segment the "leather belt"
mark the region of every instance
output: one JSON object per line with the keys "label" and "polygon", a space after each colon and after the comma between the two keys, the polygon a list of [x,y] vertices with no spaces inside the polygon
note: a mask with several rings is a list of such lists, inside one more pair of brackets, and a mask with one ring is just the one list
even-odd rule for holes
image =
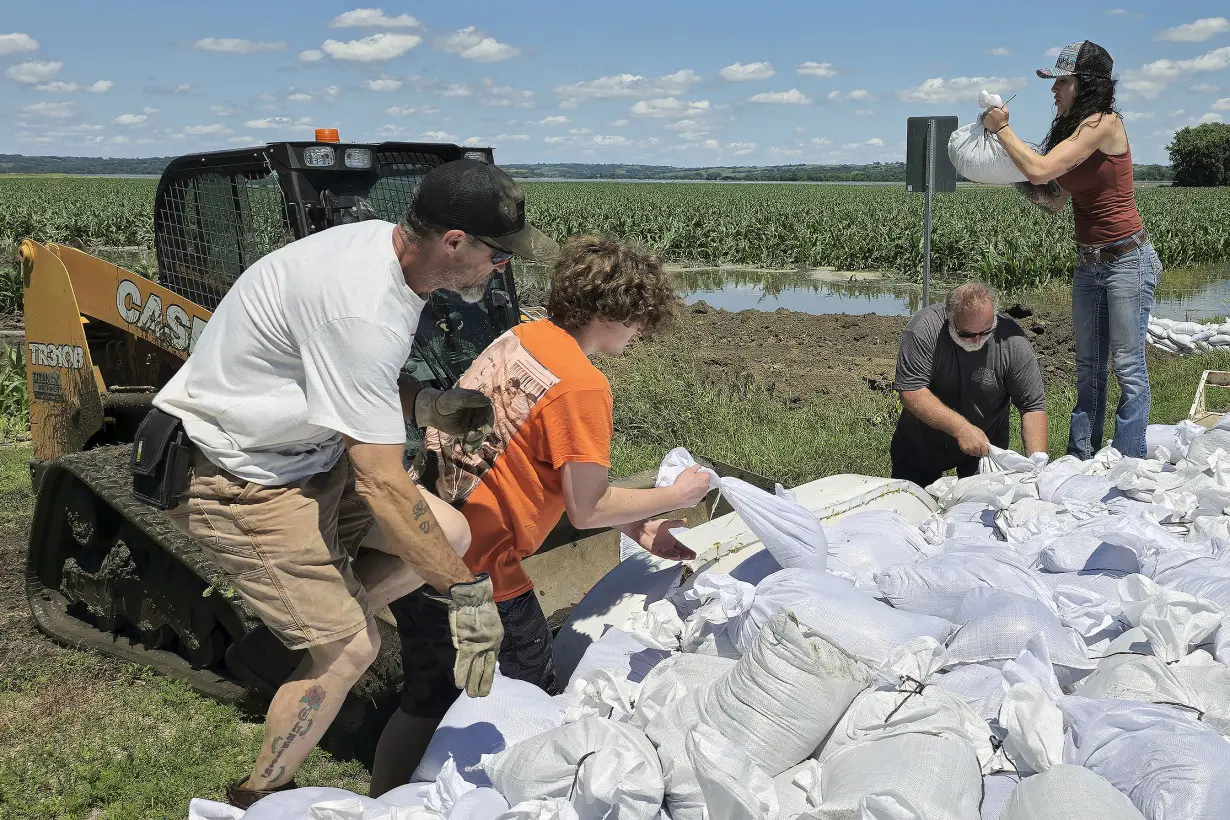
{"label": "leather belt", "polygon": [[1143,229],[1128,237],[1105,245],[1097,246],[1078,245],[1078,256],[1082,264],[1096,264],[1114,261],[1143,246],[1148,240],[1147,230]]}

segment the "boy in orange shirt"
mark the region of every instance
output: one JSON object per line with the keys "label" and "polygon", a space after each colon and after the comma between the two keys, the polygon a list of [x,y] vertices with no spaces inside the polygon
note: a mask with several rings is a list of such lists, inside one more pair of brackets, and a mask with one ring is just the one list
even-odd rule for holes
{"label": "boy in orange shirt", "polygon": [[[551,650],[553,637],[521,561],[537,550],[565,512],[577,529],[616,527],[656,555],[681,561],[695,556],[668,533],[682,521],[650,520],[653,516],[699,504],[709,490],[709,479],[697,466],[683,473],[672,486],[643,490],[620,489],[608,484],[614,401],[607,379],[588,359],[596,353],[620,355],[636,334],[658,330],[672,319],[681,302],[656,256],[617,240],[584,235],[565,242],[555,263],[547,306],[549,319],[520,324],[489,345],[461,378],[457,386],[484,392],[495,409],[495,428],[477,451],[468,452],[456,436],[429,428],[414,471],[433,483],[438,495],[462,511],[471,529],[471,547],[463,558],[472,572],[489,572],[505,633],[498,660],[503,675],[531,682],[553,695],[559,690]],[[415,592],[389,605],[399,623],[406,682],[400,708],[383,731],[373,769],[371,793],[373,797],[408,781],[441,718],[460,693],[453,683],[456,653],[451,644],[447,611],[428,595]]]}

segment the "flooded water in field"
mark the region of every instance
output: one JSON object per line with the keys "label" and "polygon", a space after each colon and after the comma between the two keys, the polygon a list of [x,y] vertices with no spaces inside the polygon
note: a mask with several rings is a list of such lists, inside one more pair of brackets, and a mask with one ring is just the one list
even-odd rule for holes
{"label": "flooded water in field", "polygon": [[[816,315],[834,314],[898,316],[910,316],[923,306],[921,285],[899,280],[889,274],[824,270],[800,271],[745,268],[673,268],[672,272],[689,305],[702,301],[713,307],[729,311],[756,310],[770,312],[780,308]],[[1162,281],[1155,294],[1154,317],[1202,321],[1230,316],[1230,264],[1163,272]],[[520,266],[517,271],[519,280],[539,286],[546,286],[542,270]],[[950,284],[933,282],[930,294],[931,303],[945,298]]]}

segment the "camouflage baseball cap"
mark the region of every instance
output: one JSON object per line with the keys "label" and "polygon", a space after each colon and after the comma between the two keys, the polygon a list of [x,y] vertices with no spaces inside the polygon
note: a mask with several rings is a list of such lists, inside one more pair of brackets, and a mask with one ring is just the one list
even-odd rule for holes
{"label": "camouflage baseball cap", "polygon": [[1112,58],[1104,48],[1091,41],[1086,40],[1069,44],[1060,51],[1054,68],[1038,69],[1036,73],[1041,78],[1052,78],[1077,75],[1107,78],[1111,77],[1113,66]]}

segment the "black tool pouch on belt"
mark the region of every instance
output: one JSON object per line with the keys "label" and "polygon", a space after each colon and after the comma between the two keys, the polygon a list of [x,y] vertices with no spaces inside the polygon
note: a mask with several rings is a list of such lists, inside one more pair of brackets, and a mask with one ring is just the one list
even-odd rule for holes
{"label": "black tool pouch on belt", "polygon": [[154,407],[148,413],[138,428],[132,448],[133,494],[137,499],[166,511],[176,506],[187,488],[191,453],[190,444],[179,419]]}

